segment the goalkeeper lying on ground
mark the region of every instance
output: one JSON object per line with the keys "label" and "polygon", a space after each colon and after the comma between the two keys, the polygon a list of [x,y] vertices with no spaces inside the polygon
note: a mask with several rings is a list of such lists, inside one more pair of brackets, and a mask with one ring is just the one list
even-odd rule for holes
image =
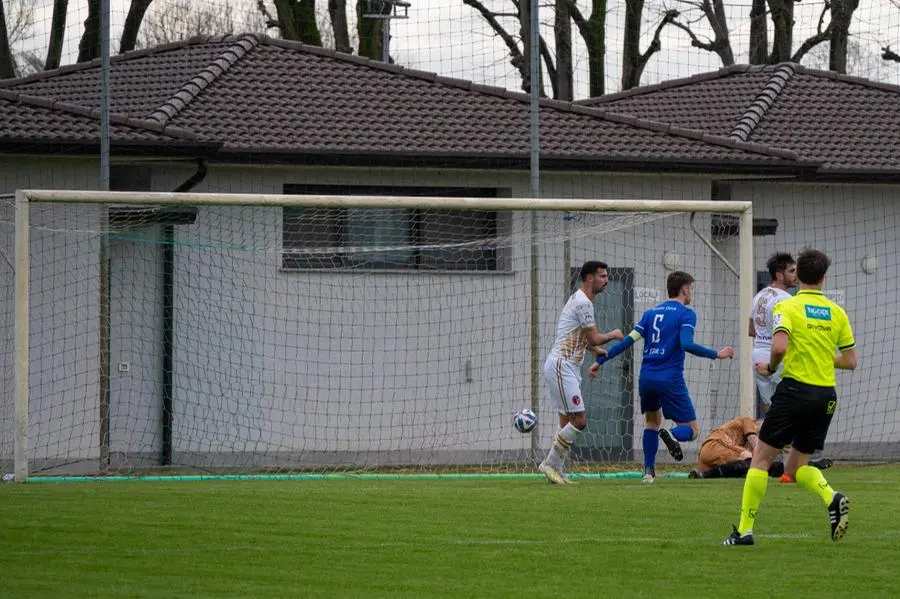
{"label": "goalkeeper lying on ground", "polygon": [[[752,454],[756,446],[758,427],[756,422],[748,417],[737,417],[714,429],[704,441],[699,454],[698,467],[690,472],[689,478],[744,478],[749,470]],[[769,477],[782,478],[782,482],[793,482],[793,478],[786,478],[783,462],[775,461],[768,470]],[[825,458],[817,460],[811,460],[810,464],[822,470],[826,469],[832,465],[832,460]]]}

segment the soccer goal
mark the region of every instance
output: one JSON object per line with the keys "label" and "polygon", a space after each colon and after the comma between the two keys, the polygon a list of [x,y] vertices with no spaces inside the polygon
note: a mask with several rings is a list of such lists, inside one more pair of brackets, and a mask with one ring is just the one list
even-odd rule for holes
{"label": "soccer goal", "polygon": [[[599,259],[609,265],[610,282],[595,302],[598,328],[629,331],[644,310],[666,299],[666,274],[681,269],[695,276],[696,340],[706,345],[738,348],[736,361],[714,361],[688,357],[686,374],[704,434],[727,418],[756,410],[746,322],[754,287],[751,203],[730,201],[679,201],[141,193],[26,190],[4,203],[1,233],[9,267],[4,279],[7,334],[0,364],[6,390],[0,412],[0,463],[20,481],[36,475],[183,472],[238,473],[418,472],[439,473],[532,473],[557,427],[539,374],[565,301],[578,285],[577,274],[582,262]],[[576,467],[595,472],[639,460],[641,422],[636,386],[641,351],[630,350],[582,387],[590,424],[575,448]],[[511,426],[515,411],[530,407],[539,416],[537,429],[524,435]]]}

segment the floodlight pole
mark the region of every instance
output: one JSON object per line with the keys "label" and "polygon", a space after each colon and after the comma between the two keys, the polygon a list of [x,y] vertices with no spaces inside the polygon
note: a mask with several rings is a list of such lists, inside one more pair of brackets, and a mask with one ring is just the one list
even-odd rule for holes
{"label": "floodlight pole", "polygon": [[110,0],[100,0],[100,46],[101,68],[101,89],[100,134],[100,187],[102,191],[109,191],[110,152],[110,124],[109,120],[110,94]]}
{"label": "floodlight pole", "polygon": [[[109,468],[110,414],[110,284],[109,261],[109,241],[107,232],[108,210],[102,208],[100,213],[99,260],[99,389],[98,408],[99,430],[99,471],[104,472]],[[100,191],[109,191],[110,183],[110,9],[110,0],[100,0],[100,44],[101,66],[100,157]]]}
{"label": "floodlight pole", "polygon": [[[530,5],[530,46],[530,111],[530,196],[533,201],[540,197],[539,161],[540,155],[539,55],[539,0],[527,0]],[[530,216],[530,234],[531,240],[530,263],[530,318],[531,406],[536,415],[540,413],[540,319],[539,287],[538,226],[538,215],[534,211]],[[540,435],[531,435],[533,456],[537,459],[540,449]],[[553,430],[552,424],[549,430]]]}

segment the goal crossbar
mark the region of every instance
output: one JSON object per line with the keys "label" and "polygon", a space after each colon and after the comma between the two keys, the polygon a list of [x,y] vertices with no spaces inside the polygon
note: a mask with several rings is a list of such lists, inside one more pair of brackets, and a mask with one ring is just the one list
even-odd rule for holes
{"label": "goal crossbar", "polygon": [[56,190],[21,190],[16,196],[30,202],[62,203],[203,206],[217,205],[228,206],[352,208],[414,208],[437,207],[448,209],[516,210],[520,211],[643,212],[687,213],[693,212],[742,213],[752,210],[752,203],[745,201],[639,200],[629,199],[563,199],[432,197],[304,195],[153,192],[111,192]]}

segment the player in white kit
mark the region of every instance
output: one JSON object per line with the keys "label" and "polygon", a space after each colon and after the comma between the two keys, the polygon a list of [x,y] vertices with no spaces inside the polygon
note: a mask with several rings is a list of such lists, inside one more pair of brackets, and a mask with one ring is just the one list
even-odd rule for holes
{"label": "player in white kit", "polygon": [[[752,358],[754,364],[760,362],[769,363],[774,326],[773,321],[773,309],[778,302],[791,297],[787,290],[797,286],[798,282],[796,263],[793,257],[787,253],[775,253],[767,262],[767,268],[772,278],[772,283],[757,293],[752,302],[748,333],[754,340]],[[762,409],[763,415],[768,411],[775,389],[782,378],[783,363],[776,373],[769,377],[763,376],[754,370],[756,385],[763,405]]]}
{"label": "player in white kit", "polygon": [[604,262],[588,261],[582,267],[580,272],[581,286],[568,300],[561,313],[553,346],[543,366],[542,375],[549,392],[551,404],[559,416],[559,429],[554,438],[548,455],[538,468],[552,484],[564,484],[569,482],[564,470],[564,465],[573,444],[586,425],[585,405],[581,391],[581,366],[587,350],[597,354],[606,354],[600,346],[610,341],[623,339],[623,332],[618,329],[605,333],[598,332],[595,325],[593,300],[608,284],[608,267]]}

